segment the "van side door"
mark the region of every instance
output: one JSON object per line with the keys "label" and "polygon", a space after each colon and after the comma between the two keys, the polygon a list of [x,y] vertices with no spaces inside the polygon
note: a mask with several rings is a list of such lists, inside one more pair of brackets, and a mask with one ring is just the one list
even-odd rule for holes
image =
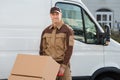
{"label": "van side door", "polygon": [[89,15],[80,5],[72,3],[66,2],[57,2],[56,5],[57,6],[60,8],[61,8],[62,12],[63,19],[65,23],[69,25],[74,31],[75,42],[73,55],[72,56],[71,62],[72,76],[87,76],[92,75],[93,72],[104,65],[104,61],[103,57],[104,59],[103,52],[103,47],[102,45],[98,45],[97,38],[97,27],[96,25]]}

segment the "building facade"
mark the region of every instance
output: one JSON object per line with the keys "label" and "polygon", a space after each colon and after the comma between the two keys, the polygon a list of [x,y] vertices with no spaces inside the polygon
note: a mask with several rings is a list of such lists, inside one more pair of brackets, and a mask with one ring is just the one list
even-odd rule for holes
{"label": "building facade", "polygon": [[100,24],[102,25],[100,26],[104,26],[105,24],[109,24],[112,30],[117,31],[119,31],[120,29],[120,0],[82,0],[82,1],[88,8],[99,23]]}

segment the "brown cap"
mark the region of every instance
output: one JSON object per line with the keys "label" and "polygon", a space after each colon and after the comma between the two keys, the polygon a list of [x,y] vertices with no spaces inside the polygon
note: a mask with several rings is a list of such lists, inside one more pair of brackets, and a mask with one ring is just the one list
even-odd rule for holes
{"label": "brown cap", "polygon": [[50,13],[57,13],[61,12],[60,8],[56,7],[52,7],[50,11]]}

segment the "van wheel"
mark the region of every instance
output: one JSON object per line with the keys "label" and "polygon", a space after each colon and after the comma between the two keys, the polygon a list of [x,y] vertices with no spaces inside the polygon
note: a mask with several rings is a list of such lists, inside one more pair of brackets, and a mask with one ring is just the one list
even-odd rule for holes
{"label": "van wheel", "polygon": [[112,73],[104,73],[106,74],[102,74],[96,77],[94,80],[120,80],[120,78],[118,74]]}

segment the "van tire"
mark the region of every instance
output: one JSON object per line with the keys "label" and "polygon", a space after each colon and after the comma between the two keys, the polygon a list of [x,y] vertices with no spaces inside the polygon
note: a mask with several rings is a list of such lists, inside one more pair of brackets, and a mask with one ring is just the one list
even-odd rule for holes
{"label": "van tire", "polygon": [[94,80],[120,80],[120,78],[119,74],[115,73],[107,72],[108,73],[101,74],[97,76]]}

